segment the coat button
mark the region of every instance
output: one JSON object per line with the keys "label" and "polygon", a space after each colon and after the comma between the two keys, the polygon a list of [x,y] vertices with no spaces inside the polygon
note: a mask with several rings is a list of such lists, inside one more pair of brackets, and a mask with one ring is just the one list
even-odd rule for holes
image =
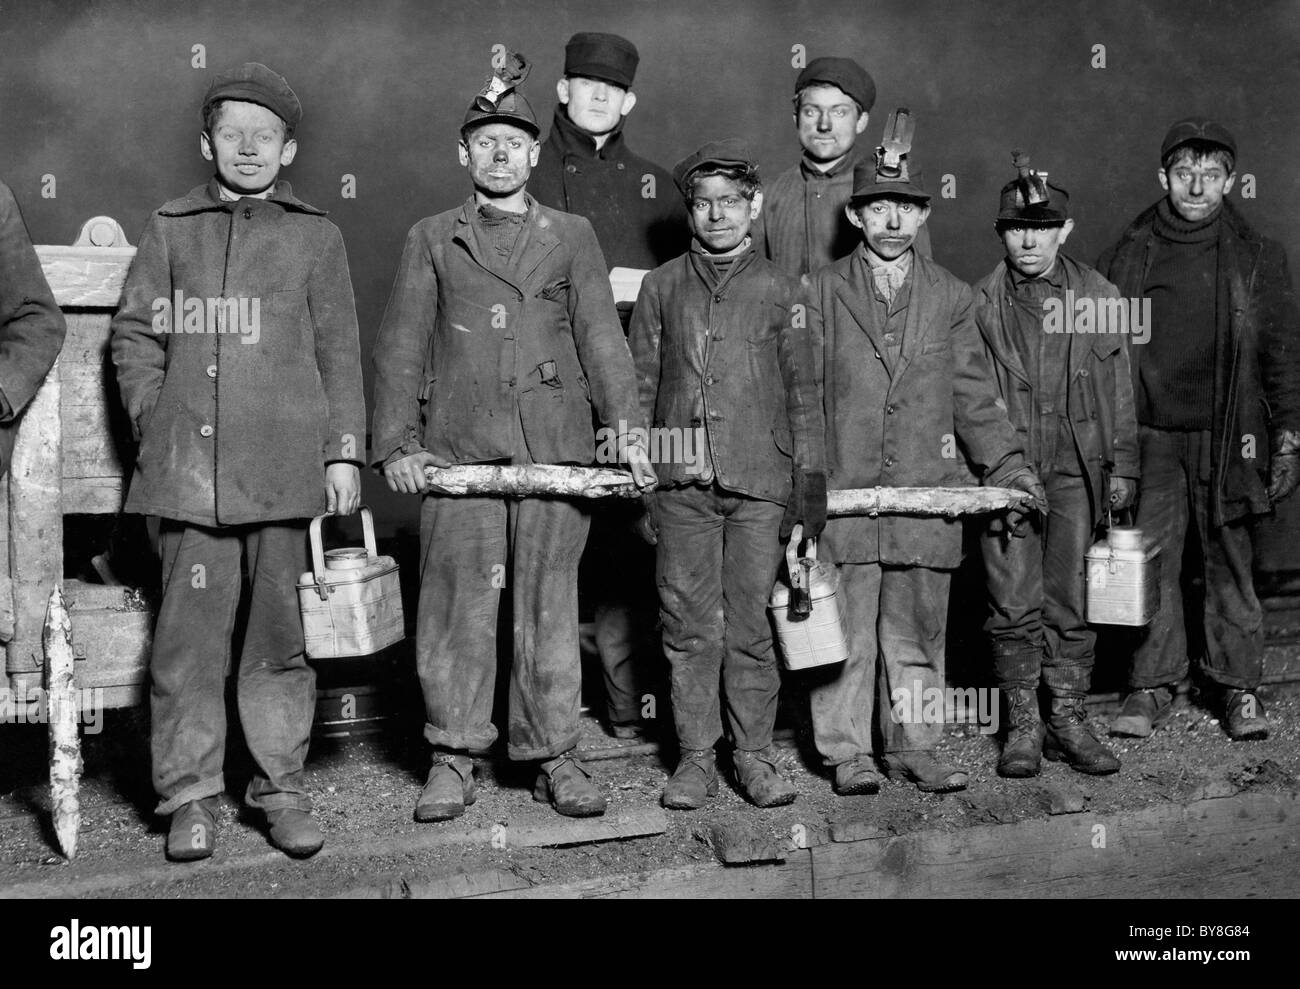
{"label": "coat button", "polygon": [[713,297],[713,301],[716,303],[719,303],[723,301],[723,296],[720,294],[718,294]]}
{"label": "coat button", "polygon": [[214,379],[217,375],[217,365],[213,364],[214,365],[209,365],[206,369],[207,376]]}
{"label": "coat button", "polygon": [[211,437],[214,432],[212,425],[204,424],[200,429],[200,434],[204,437]]}
{"label": "coat button", "polygon": [[1089,376],[1089,371],[1086,369],[1082,369],[1079,373],[1079,377],[1085,378]]}
{"label": "coat button", "polygon": [[889,415],[894,415],[896,408],[896,406],[892,404],[886,407],[886,413]]}
{"label": "coat button", "polygon": [[618,162],[616,166],[618,170],[624,170],[625,166],[623,162]]}
{"label": "coat button", "polygon": [[246,207],[243,212],[244,219],[251,219],[252,213],[251,208]]}
{"label": "coat button", "polygon": [[567,171],[571,174],[576,174],[577,170],[576,166],[572,164],[569,164],[565,166]]}
{"label": "coat button", "polygon": [[886,457],[884,461],[884,466],[888,468],[894,466],[894,461],[892,457]]}

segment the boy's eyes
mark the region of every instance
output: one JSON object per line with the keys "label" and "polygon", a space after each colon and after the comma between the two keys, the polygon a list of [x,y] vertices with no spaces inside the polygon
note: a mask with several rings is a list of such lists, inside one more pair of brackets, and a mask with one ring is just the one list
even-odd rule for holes
{"label": "boy's eyes", "polygon": [[[741,205],[742,201],[739,197],[728,197],[717,202],[725,209],[736,209]],[[703,212],[708,210],[710,205],[709,201],[705,200],[694,200],[692,203],[692,208],[697,211]]]}
{"label": "boy's eyes", "polygon": [[[1223,173],[1216,170],[1201,173],[1202,181],[1209,182],[1215,182],[1222,181],[1223,177]],[[1193,179],[1195,173],[1188,170],[1180,170],[1175,171],[1175,176],[1180,182],[1187,183]]]}
{"label": "boy's eyes", "polygon": [[[830,114],[837,119],[843,119],[849,116],[851,108],[845,105],[837,105],[829,109]],[[812,119],[817,117],[821,114],[822,110],[816,106],[810,105],[805,105],[801,107],[800,114],[807,119]]]}

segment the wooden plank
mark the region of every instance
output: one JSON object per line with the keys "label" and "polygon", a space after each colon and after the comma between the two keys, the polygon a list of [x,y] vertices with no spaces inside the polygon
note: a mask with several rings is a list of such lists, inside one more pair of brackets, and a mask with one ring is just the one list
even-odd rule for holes
{"label": "wooden plank", "polygon": [[76,514],[116,514],[121,511],[124,503],[124,483],[121,477],[108,477],[106,478],[64,478],[63,494],[65,503],[76,508]]}
{"label": "wooden plank", "polygon": [[630,874],[597,877],[568,883],[546,885],[486,894],[480,898],[537,899],[640,899],[644,898],[665,899],[812,899],[812,871],[809,865],[809,850],[796,852],[784,863],[772,865],[728,866],[713,863]]}
{"label": "wooden plank", "polygon": [[136,252],[135,247],[75,247],[56,245],[37,245],[36,252],[59,307],[92,307],[117,309],[127,272]]}
{"label": "wooden plank", "polygon": [[9,558],[14,600],[14,636],[7,646],[7,669],[11,674],[41,669],[41,642],[47,598],[54,583],[62,578],[63,535],[61,485],[60,373],[57,360],[23,415],[16,436],[10,470],[9,505]]}

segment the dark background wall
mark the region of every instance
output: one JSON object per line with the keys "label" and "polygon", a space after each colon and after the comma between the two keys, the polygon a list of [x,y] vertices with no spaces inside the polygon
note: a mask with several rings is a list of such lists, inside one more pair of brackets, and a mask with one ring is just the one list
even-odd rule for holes
{"label": "dark background wall", "polygon": [[[406,230],[420,217],[458,205],[470,191],[455,154],[457,128],[469,99],[488,77],[495,44],[521,49],[535,65],[524,91],[548,122],[566,38],[576,30],[610,30],[634,40],[643,55],[628,132],[633,148],[667,166],[709,138],[740,134],[752,143],[768,177],[791,165],[799,155],[790,114],[793,49],[854,56],[874,74],[880,94],[866,136],[875,144],[891,107],[907,104],[918,115],[917,152],[934,192],[943,173],[955,176],[955,199],[936,199],[931,225],[937,260],[970,281],[989,271],[1000,255],[991,227],[998,189],[1010,176],[1010,148],[1022,146],[1071,193],[1078,225],[1069,248],[1090,262],[1158,192],[1159,140],[1170,121],[1195,112],[1211,115],[1232,128],[1240,145],[1239,186],[1232,195],[1262,232],[1282,241],[1293,259],[1300,252],[1297,113],[1300,89],[1300,4],[1292,0],[1095,0],[1090,3],[899,0],[702,3],[698,0],[479,2],[170,2],[166,0],[23,2],[0,1],[0,177],[15,189],[36,243],[70,243],[83,220],[98,213],[118,218],[134,244],[150,210],[207,179],[210,167],[198,156],[199,102],[214,72],[247,60],[261,60],[284,74],[305,104],[298,160],[284,173],[302,198],[329,211],[346,238],[366,353],[377,329]],[[416,505],[369,492],[388,527],[413,522]],[[1256,199],[1240,200],[1240,176],[1254,176]],[[355,175],[356,199],[341,198],[343,175]],[[44,175],[56,179],[56,197],[41,197]],[[206,68],[192,67],[194,45],[204,45]],[[1105,68],[1093,68],[1095,45],[1105,45]]]}

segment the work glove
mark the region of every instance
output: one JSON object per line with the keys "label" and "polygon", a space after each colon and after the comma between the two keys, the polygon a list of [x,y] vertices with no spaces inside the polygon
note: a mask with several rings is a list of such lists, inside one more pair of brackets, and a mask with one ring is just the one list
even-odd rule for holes
{"label": "work glove", "polygon": [[1125,510],[1132,506],[1136,497],[1138,485],[1136,479],[1116,476],[1111,476],[1109,482],[1109,504],[1112,511],[1117,512]]}
{"label": "work glove", "polygon": [[1029,493],[1033,500],[1027,505],[1010,509],[1006,518],[1006,525],[1013,537],[1023,537],[1028,534],[1032,515],[1035,511],[1045,518],[1048,511],[1048,504],[1044,486],[1032,469],[1024,466],[1004,482],[1003,486]]}
{"label": "work glove", "polygon": [[1292,494],[1300,483],[1300,432],[1292,430],[1281,430],[1273,435],[1270,471],[1270,481],[1267,493],[1270,502],[1276,505]]}
{"label": "work glove", "polygon": [[804,539],[815,538],[824,530],[827,518],[827,480],[824,471],[798,468],[793,472],[791,491],[779,529],[779,537],[782,542],[788,541],[795,525],[802,522]]}
{"label": "work glove", "polygon": [[654,491],[642,493],[641,500],[643,511],[641,515],[634,524],[634,530],[638,536],[651,546],[657,546],[659,531],[657,509]]}

